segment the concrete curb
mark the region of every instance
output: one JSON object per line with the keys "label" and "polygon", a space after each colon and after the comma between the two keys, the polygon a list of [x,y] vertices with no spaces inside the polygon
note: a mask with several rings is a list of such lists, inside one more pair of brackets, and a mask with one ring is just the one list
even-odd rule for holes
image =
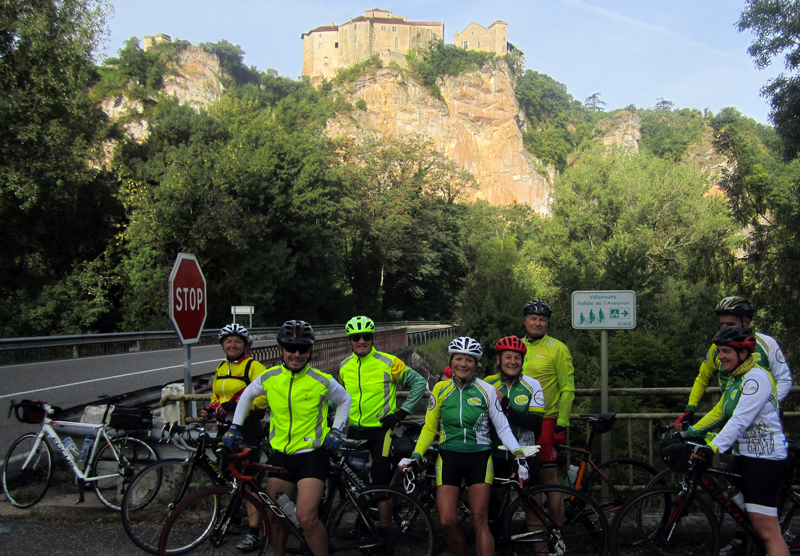
{"label": "concrete curb", "polygon": [[85,502],[77,505],[78,495],[77,486],[74,493],[54,493],[48,492],[40,502],[28,509],[20,509],[12,506],[4,496],[0,497],[0,521],[11,519],[31,519],[51,521],[88,522],[120,522],[119,513],[104,506],[91,491],[85,492]]}

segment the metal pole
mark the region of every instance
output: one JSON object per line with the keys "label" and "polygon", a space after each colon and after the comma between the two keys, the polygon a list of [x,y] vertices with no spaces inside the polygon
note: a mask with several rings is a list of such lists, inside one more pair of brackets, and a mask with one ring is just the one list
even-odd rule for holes
{"label": "metal pole", "polygon": [[[185,344],[185,350],[186,356],[185,361],[184,394],[194,394],[191,369],[191,344]],[[194,402],[189,402],[189,406],[188,417],[196,417],[196,408]]]}
{"label": "metal pole", "polygon": [[[601,330],[601,413],[608,413],[608,408],[608,330]],[[601,434],[601,461],[604,462],[610,460],[610,434]],[[608,485],[604,480],[601,484],[601,497],[604,501],[608,500]]]}

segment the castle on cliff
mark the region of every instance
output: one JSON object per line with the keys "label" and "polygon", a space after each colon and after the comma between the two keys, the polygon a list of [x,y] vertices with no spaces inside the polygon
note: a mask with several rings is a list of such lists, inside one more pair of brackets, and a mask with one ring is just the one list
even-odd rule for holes
{"label": "castle on cliff", "polygon": [[[303,76],[331,79],[340,69],[350,67],[377,54],[385,64],[393,61],[406,68],[405,54],[411,49],[426,49],[432,40],[442,40],[444,36],[444,23],[412,21],[388,11],[375,8],[343,24],[318,27],[300,36],[303,41]],[[507,41],[507,23],[497,20],[488,29],[472,22],[461,34],[456,30],[454,44],[465,49],[494,52],[500,56],[517,49]]]}

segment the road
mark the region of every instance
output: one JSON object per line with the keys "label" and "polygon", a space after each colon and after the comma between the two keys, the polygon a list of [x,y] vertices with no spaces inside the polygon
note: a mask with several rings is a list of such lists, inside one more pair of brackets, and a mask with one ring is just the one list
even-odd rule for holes
{"label": "road", "polygon": [[[0,367],[0,412],[7,412],[9,400],[38,399],[65,408],[72,407],[97,400],[98,396],[105,394],[113,395],[166,384],[183,381],[185,352],[182,348],[156,351],[142,352],[6,366]],[[219,345],[206,346],[195,346],[191,349],[193,377],[213,372],[223,355]],[[0,431],[0,458],[4,457],[6,449],[14,439],[25,432],[35,431],[38,427],[20,423],[13,418],[4,421]],[[257,342],[256,346],[268,345],[275,342]]]}

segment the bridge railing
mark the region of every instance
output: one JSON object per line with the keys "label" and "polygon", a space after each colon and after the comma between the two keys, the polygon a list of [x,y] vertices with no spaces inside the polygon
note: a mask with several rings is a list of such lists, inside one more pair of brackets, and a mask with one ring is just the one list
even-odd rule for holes
{"label": "bridge railing", "polygon": [[[0,365],[17,364],[134,352],[178,348],[180,344],[174,331],[149,331],[125,333],[72,335],[0,339]],[[440,326],[439,322],[413,321],[376,323],[378,330],[419,326]],[[276,337],[279,327],[261,327],[248,329],[255,340],[270,340]],[[318,337],[343,333],[344,324],[313,326]],[[219,329],[210,328],[203,331],[198,345],[212,345],[216,343]]]}

